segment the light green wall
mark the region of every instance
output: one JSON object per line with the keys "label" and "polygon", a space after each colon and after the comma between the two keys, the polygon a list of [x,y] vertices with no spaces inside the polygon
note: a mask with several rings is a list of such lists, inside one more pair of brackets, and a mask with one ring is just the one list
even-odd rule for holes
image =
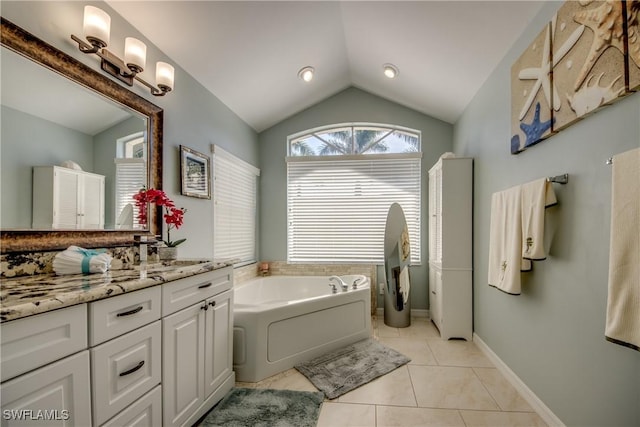
{"label": "light green wall", "polygon": [[[94,69],[100,70],[96,55],[83,55],[69,38],[71,34],[82,36],[83,9],[86,4],[96,5],[111,15],[111,49],[115,52],[124,52],[124,38],[130,36],[138,38],[147,45],[147,64],[154,64],[157,60],[167,61],[175,66],[175,90],[164,97],[153,97],[146,88],[136,83],[131,90],[164,109],[163,181],[165,190],[178,206],[187,208],[184,226],[171,234],[177,238],[187,238],[187,242],[180,246],[180,257],[193,258],[209,258],[213,256],[213,201],[180,196],[179,161],[179,145],[183,145],[210,156],[210,143],[218,144],[231,153],[254,165],[258,165],[257,133],[218,99],[163,53],[104,2],[50,1],[2,1],[1,7],[2,16]],[[155,79],[155,66],[149,65],[142,76],[152,83]],[[170,22],[157,24],[170,27]]]}
{"label": "light green wall", "polygon": [[[444,152],[451,151],[452,131],[451,125],[353,87],[345,90],[303,111],[260,133],[259,138],[260,146],[261,192],[260,211],[261,231],[260,248],[261,259],[283,261],[287,259],[286,200],[286,169],[287,137],[292,134],[309,129],[326,125],[349,122],[366,122],[390,124],[412,128],[422,131],[422,201],[422,206],[426,210],[428,170]],[[428,303],[427,292],[428,272],[427,268],[428,252],[428,226],[427,215],[423,215],[421,224],[422,230],[422,265],[411,267],[412,288],[411,301],[412,309],[427,309]]]}
{"label": "light green wall", "polygon": [[[510,67],[562,3],[553,3],[546,6],[496,68],[454,127],[454,152],[475,158],[474,231],[474,331],[536,394],[568,426],[640,426],[640,353],[605,341],[604,333],[607,295],[611,184],[611,167],[604,163],[611,156],[640,146],[640,94],[634,94],[604,109],[516,156],[510,154]],[[519,296],[509,296],[487,285],[488,244],[491,193],[539,178],[563,173],[569,173],[569,184],[562,186],[554,183],[559,205],[548,210],[548,216],[555,230],[548,259],[535,264],[533,273],[524,274],[523,293]]]}

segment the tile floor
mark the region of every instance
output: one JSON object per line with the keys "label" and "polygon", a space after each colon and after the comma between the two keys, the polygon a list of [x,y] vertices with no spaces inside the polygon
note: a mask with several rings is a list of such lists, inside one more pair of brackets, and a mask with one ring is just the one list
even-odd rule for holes
{"label": "tile floor", "polygon": [[[412,359],[410,363],[361,387],[332,400],[324,400],[317,427],[380,427],[387,426],[410,427],[451,426],[530,427],[547,426],[544,422],[475,345],[470,342],[454,340],[442,341],[434,325],[427,318],[413,318],[409,328],[392,328],[385,325],[382,318],[372,317],[373,335],[382,343],[401,352]],[[318,391],[304,376],[293,368],[257,383],[236,383],[238,387],[268,388]]]}

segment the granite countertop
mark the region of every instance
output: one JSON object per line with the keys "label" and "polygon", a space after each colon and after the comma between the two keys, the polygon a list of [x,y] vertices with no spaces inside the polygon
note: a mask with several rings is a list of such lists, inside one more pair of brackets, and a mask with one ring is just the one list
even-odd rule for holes
{"label": "granite countertop", "polygon": [[234,261],[190,260],[180,260],[169,262],[139,265],[131,269],[113,270],[100,274],[58,276],[53,274],[44,274],[3,279],[0,288],[0,323],[73,305],[111,297],[175,280],[211,271],[232,265]]}

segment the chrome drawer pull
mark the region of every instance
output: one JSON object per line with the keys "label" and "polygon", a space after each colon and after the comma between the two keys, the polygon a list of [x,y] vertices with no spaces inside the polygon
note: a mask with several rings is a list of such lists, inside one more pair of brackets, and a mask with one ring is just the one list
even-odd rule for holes
{"label": "chrome drawer pull", "polygon": [[115,316],[120,317],[122,317],[131,315],[135,314],[139,312],[143,309],[143,306],[139,306],[134,309],[124,312],[119,313]]}
{"label": "chrome drawer pull", "polygon": [[199,286],[198,285],[198,289],[202,289],[210,287],[212,285],[211,281],[210,283],[203,284]]}
{"label": "chrome drawer pull", "polygon": [[145,363],[144,360],[140,362],[139,361],[138,365],[130,369],[119,374],[120,377],[122,377],[133,373],[140,369],[144,364]]}

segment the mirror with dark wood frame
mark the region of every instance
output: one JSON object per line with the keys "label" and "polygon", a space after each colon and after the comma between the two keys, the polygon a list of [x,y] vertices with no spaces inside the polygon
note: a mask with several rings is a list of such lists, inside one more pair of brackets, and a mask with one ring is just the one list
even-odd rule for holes
{"label": "mirror with dark wood frame", "polygon": [[[2,47],[12,51],[88,90],[128,110],[146,122],[147,146],[147,186],[162,189],[162,143],[163,113],[162,109],[102,74],[92,69],[7,20],[2,17],[0,34]],[[76,230],[66,229],[52,230],[16,229],[0,228],[0,253],[42,251],[64,249],[72,244],[89,248],[102,247],[127,246],[133,242],[135,235],[145,234],[154,235],[162,234],[162,216],[159,208],[150,210],[149,226],[146,230],[122,229],[105,230],[99,229]],[[61,104],[67,100],[61,99]]]}

